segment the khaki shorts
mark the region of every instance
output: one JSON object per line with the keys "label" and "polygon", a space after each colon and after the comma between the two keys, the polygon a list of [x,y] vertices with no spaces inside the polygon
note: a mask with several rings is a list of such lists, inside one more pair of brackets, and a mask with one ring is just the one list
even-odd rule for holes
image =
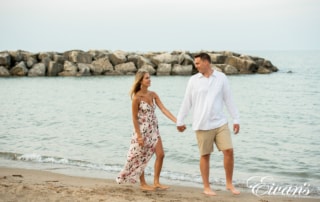
{"label": "khaki shorts", "polygon": [[224,125],[218,128],[210,130],[197,130],[196,132],[199,150],[199,151],[201,155],[205,155],[209,154],[214,151],[213,150],[213,144],[215,143],[219,151],[223,151],[224,150],[233,148],[231,136],[230,131],[227,124]]}

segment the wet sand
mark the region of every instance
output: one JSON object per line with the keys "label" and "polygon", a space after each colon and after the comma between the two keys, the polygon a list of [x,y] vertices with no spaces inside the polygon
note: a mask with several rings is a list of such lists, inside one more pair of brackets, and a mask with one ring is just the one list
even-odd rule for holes
{"label": "wet sand", "polygon": [[231,202],[235,201],[240,202],[296,202],[300,201],[305,202],[316,202],[320,199],[310,198],[287,197],[281,196],[268,196],[258,197],[248,192],[243,192],[239,195],[232,195],[229,191],[223,190],[216,191],[217,196],[207,196],[202,193],[202,189],[199,188],[170,185],[169,190],[142,191],[138,184],[134,185],[130,184],[120,185],[111,179],[101,179],[69,176],[46,171],[11,168],[5,167],[0,167],[0,201],[23,201],[100,201],[122,202],[126,201],[157,202],[168,201],[172,202],[187,201],[204,201]]}

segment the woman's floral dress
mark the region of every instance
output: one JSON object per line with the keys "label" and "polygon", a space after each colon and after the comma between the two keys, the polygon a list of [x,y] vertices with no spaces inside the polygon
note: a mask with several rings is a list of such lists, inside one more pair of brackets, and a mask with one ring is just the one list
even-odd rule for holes
{"label": "woman's floral dress", "polygon": [[139,178],[140,177],[152,156],[153,156],[158,139],[160,137],[158,127],[158,122],[157,118],[155,114],[155,109],[156,107],[154,103],[151,105],[146,102],[141,100],[139,105],[138,116],[138,120],[142,137],[144,141],[144,147],[139,146],[135,132],[132,135],[130,147],[127,156],[127,160],[125,165],[122,171],[121,171],[116,179],[117,183],[126,183],[124,182],[136,183]]}

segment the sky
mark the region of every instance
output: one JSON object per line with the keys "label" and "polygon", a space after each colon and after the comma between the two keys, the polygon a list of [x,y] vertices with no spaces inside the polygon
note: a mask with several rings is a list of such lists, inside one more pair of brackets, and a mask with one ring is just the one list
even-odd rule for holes
{"label": "sky", "polygon": [[1,0],[0,7],[0,51],[7,50],[24,50],[32,52],[53,51],[64,51],[78,49],[86,51],[93,50],[153,51],[173,51],[177,50],[192,51],[208,50],[213,51],[227,50],[231,51],[262,50],[320,50],[320,0]]}

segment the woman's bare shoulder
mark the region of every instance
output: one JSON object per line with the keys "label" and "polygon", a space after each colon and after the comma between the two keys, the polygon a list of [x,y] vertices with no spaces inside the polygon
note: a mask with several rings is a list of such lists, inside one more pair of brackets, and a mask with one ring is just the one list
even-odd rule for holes
{"label": "woman's bare shoulder", "polygon": [[158,96],[156,92],[154,91],[149,91],[150,95],[154,98],[157,98]]}
{"label": "woman's bare shoulder", "polygon": [[139,95],[135,94],[132,99],[132,102],[139,102],[141,98]]}

